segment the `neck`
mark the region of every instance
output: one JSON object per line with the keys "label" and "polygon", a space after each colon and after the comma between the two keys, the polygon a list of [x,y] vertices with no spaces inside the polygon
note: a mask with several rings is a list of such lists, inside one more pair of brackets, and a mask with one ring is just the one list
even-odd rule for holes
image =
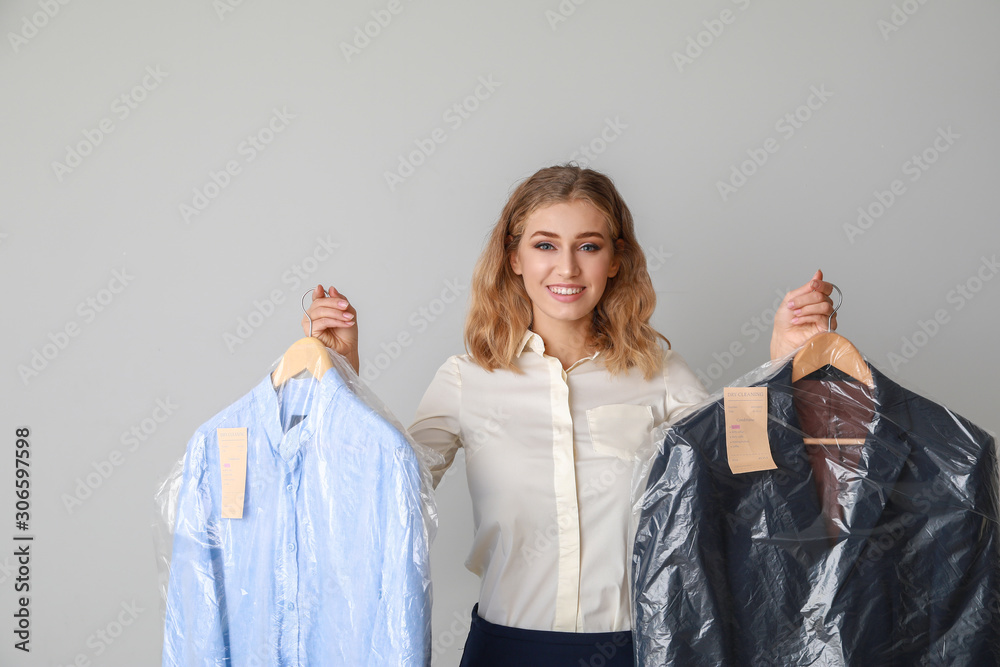
{"label": "neck", "polygon": [[547,355],[558,358],[565,368],[582,358],[592,355],[594,351],[591,333],[591,324],[587,319],[574,322],[554,321],[540,321],[536,319],[530,328],[542,338]]}

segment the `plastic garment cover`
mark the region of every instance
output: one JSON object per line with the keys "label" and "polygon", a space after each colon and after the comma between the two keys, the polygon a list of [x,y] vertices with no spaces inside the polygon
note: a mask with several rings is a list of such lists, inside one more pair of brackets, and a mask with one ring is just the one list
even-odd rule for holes
{"label": "plastic garment cover", "polygon": [[429,468],[440,456],[412,441],[381,401],[371,393],[342,357],[325,349],[333,368],[318,365],[274,387],[270,373],[251,391],[202,425],[191,439],[183,458],[156,493],[162,591],[165,599],[163,666],[302,666],[429,665],[431,591],[428,555],[437,520]]}
{"label": "plastic garment cover", "polygon": [[[997,456],[994,438],[957,414],[896,384],[868,363],[874,386],[867,386],[828,366],[793,383],[791,358],[770,362],[731,385],[767,387],[766,430],[775,469],[733,474],[727,457],[725,408],[718,394],[671,425],[653,432],[658,449],[634,478],[633,496],[638,517],[632,564],[635,645],[637,665],[866,665],[1000,665],[1000,557]],[[807,440],[826,440],[828,444],[806,444]]]}

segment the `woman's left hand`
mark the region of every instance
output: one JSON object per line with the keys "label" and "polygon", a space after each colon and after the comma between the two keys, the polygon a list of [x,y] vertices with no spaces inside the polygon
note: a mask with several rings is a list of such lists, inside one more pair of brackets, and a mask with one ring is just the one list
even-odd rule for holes
{"label": "woman's left hand", "polygon": [[[786,294],[774,318],[770,351],[772,360],[785,356],[802,345],[814,335],[827,331],[829,318],[834,309],[830,295],[833,289],[830,283],[823,281],[822,271],[818,269],[811,280],[804,285]],[[837,327],[837,319],[835,314],[829,327],[834,331]]]}

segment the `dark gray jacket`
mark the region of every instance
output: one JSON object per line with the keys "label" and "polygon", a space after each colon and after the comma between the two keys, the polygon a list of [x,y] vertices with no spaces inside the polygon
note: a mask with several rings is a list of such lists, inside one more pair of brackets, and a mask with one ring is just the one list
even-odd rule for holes
{"label": "dark gray jacket", "polygon": [[790,360],[757,385],[768,387],[768,435],[776,470],[733,475],[727,463],[722,398],[686,416],[669,429],[652,464],[635,541],[632,567],[637,665],[814,665],[1000,665],[1000,553],[997,455],[994,440],[986,432],[942,406],[902,388],[872,367],[876,414],[858,465],[838,469],[840,502],[845,514],[839,535],[830,538],[793,402]]}

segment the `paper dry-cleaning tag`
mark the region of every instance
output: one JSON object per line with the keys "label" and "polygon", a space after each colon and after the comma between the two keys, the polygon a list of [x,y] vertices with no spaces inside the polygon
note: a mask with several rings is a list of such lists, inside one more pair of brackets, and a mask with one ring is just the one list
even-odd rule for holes
{"label": "paper dry-cleaning tag", "polygon": [[726,387],[724,391],[724,404],[726,428],[726,443],[729,466],[734,474],[773,469],[777,468],[771,455],[767,429],[767,387]]}
{"label": "paper dry-cleaning tag", "polygon": [[244,502],[247,461],[247,428],[217,428],[217,437],[219,444],[220,452],[222,500],[222,518],[242,518]]}

